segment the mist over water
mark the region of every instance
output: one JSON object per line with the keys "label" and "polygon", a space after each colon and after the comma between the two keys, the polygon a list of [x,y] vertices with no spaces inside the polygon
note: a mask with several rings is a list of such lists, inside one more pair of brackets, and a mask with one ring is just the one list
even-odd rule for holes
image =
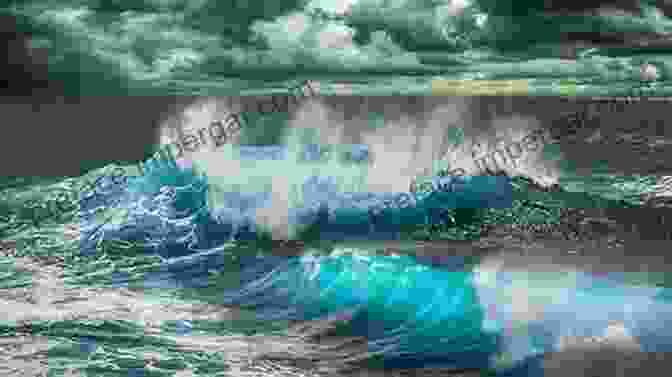
{"label": "mist over water", "polygon": [[[510,177],[523,176],[545,186],[557,183],[558,173],[553,160],[544,160],[542,154],[546,140],[540,139],[535,151],[519,151],[517,157],[500,155],[488,159],[494,152],[541,130],[539,121],[532,116],[516,115],[502,116],[492,120],[487,126],[475,126],[476,120],[468,113],[475,106],[469,98],[415,99],[409,103],[408,98],[380,97],[323,97],[304,99],[291,107],[287,113],[242,113],[239,132],[227,137],[225,144],[204,143],[179,159],[180,163],[194,168],[207,177],[210,189],[210,203],[217,212],[227,207],[224,192],[263,192],[267,194],[263,204],[254,211],[254,222],[280,238],[292,238],[296,233],[291,217],[296,208],[327,200],[331,211],[343,207],[369,195],[392,198],[404,192],[408,194],[412,182],[437,177],[440,172],[461,168],[468,177],[500,173]],[[195,134],[211,125],[213,121],[222,120],[244,108],[255,108],[239,102],[269,103],[269,98],[241,99],[237,97],[205,99],[194,104],[183,113],[179,120],[169,120],[163,130],[165,144],[174,143],[180,135]],[[392,207],[415,205],[419,198],[410,195],[402,204],[396,203]],[[312,198],[306,198],[305,183],[315,183]],[[372,205],[361,202],[355,206],[363,209]]]}

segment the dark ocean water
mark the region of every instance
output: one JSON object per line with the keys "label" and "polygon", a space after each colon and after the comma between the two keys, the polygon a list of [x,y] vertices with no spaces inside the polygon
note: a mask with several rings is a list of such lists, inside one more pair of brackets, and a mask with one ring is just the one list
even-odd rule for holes
{"label": "dark ocean water", "polygon": [[[13,22],[21,35],[10,51],[10,60],[41,73],[34,80],[50,80],[70,94],[97,95],[254,95],[284,92],[298,80],[312,79],[320,83],[324,94],[432,94],[456,85],[454,80],[467,80],[463,87],[448,90],[466,94],[493,90],[533,95],[669,95],[672,73],[671,50],[672,12],[666,1],[630,1],[626,7],[607,2],[599,10],[591,4],[571,5],[558,3],[545,11],[544,0],[512,1],[477,0],[403,1],[377,0],[293,0],[270,4],[266,1],[195,1],[183,2],[146,0],[133,2],[83,1],[14,1],[0,10],[5,17],[6,28]],[[641,79],[642,64],[651,64],[657,72],[645,81]],[[470,80],[496,80],[487,90]],[[508,80],[523,80],[511,87]]]}

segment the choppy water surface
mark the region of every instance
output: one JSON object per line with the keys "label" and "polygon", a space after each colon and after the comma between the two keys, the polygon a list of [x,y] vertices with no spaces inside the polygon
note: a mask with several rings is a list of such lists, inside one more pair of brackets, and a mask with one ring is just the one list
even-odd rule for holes
{"label": "choppy water surface", "polygon": [[[272,5],[265,1],[203,1],[175,2],[52,1],[33,0],[12,3],[1,11],[16,20],[18,30],[28,35],[28,53],[36,69],[48,68],[48,77],[62,83],[68,92],[89,95],[124,94],[234,95],[260,94],[283,91],[297,80],[311,79],[320,82],[324,93],[370,94],[428,94],[437,91],[437,80],[496,80],[501,88],[505,80],[525,80],[511,90],[519,94],[602,95],[669,95],[672,64],[670,59],[672,22],[669,6],[665,1],[633,0],[632,6],[614,10],[610,2],[600,8],[571,11],[562,6],[544,11],[544,1],[441,0],[437,1],[338,0],[285,1]],[[656,73],[641,75],[642,64],[651,64]],[[472,86],[458,90],[464,94],[476,91]]]}
{"label": "choppy water surface", "polygon": [[[481,258],[494,250],[536,253],[559,246],[563,253],[603,253],[624,248],[617,235],[599,236],[565,217],[578,195],[565,189],[575,182],[561,182],[560,190],[544,191],[528,178],[488,177],[510,185],[509,205],[499,208],[447,208],[447,216],[435,216],[431,210],[444,200],[431,195],[414,199],[413,205],[385,210],[372,221],[367,207],[386,198],[372,192],[359,211],[347,198],[335,199],[340,189],[322,178],[308,178],[303,184],[303,200],[297,202],[314,224],[289,244],[270,240],[248,212],[265,201],[263,184],[242,186],[236,191],[209,193],[208,177],[188,168],[164,162],[118,183],[112,166],[94,171],[83,177],[5,189],[3,204],[2,311],[3,375],[37,375],[48,370],[50,375],[127,376],[147,375],[178,376],[321,375],[328,373],[395,373],[414,368],[415,373],[476,373],[485,368],[504,375],[532,376],[547,373],[537,357],[578,344],[599,344],[605,339],[639,351],[665,351],[672,345],[666,318],[672,318],[665,274],[592,274],[576,268],[548,274],[517,268],[502,268]],[[631,190],[652,190],[657,179],[603,177],[585,190],[582,199],[605,208],[641,206]],[[96,176],[104,176],[95,198],[85,193],[56,217],[29,211],[23,200],[32,195],[49,204],[55,191],[73,190]],[[540,227],[538,240],[529,242],[527,230],[516,234],[516,226]],[[346,238],[327,242],[321,235],[333,228]],[[252,147],[247,146],[239,158],[250,159]],[[213,207],[211,195],[220,195],[218,208]],[[335,208],[335,217],[322,211]],[[482,185],[472,178],[465,184]],[[349,215],[337,214],[350,207]]]}

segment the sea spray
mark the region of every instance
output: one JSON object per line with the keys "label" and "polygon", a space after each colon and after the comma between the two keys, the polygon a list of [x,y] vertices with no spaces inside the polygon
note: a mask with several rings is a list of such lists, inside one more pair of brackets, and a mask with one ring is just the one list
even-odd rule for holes
{"label": "sea spray", "polygon": [[[390,106],[389,99],[382,101],[365,98],[311,98],[285,114],[260,115],[255,118],[255,122],[242,124],[239,135],[229,139],[230,143],[216,148],[202,148],[186,156],[195,169],[208,177],[211,203],[215,212],[225,208],[224,193],[240,190],[251,192],[264,192],[267,198],[250,213],[256,225],[280,239],[295,238],[302,232],[296,221],[296,208],[317,205],[328,201],[332,218],[334,206],[344,205],[343,199],[334,197],[335,193],[346,193],[363,198],[368,194],[397,196],[384,204],[383,208],[397,208],[403,193],[409,194],[409,186],[413,179],[433,165],[438,171],[470,161],[471,156],[464,145],[456,145],[455,126],[464,124],[465,128],[472,120],[464,114],[469,108],[468,101],[399,101],[399,107]],[[174,122],[166,126],[171,133],[197,128],[236,110],[235,97],[228,100],[204,100],[182,115],[183,120],[176,131]],[[384,126],[369,127],[370,113],[381,113],[385,114]],[[473,161],[462,169],[467,174],[478,174]],[[365,209],[377,201],[372,197],[367,204],[363,202],[355,206]],[[312,198],[306,198],[306,186],[315,186]],[[457,131],[460,140],[465,136]],[[343,112],[351,107],[353,112]],[[519,126],[510,122],[509,127]]]}
{"label": "sea spray", "polygon": [[501,352],[493,361],[502,367],[514,364],[533,356],[582,346],[599,347],[603,346],[624,347],[642,351],[666,351],[672,343],[672,333],[661,330],[666,318],[672,314],[672,306],[661,297],[661,293],[669,289],[640,282],[633,284],[629,273],[591,274],[578,267],[571,267],[554,264],[539,264],[539,259],[530,260],[510,253],[486,257],[475,269],[473,277],[481,306],[490,309],[483,328],[501,333]]}

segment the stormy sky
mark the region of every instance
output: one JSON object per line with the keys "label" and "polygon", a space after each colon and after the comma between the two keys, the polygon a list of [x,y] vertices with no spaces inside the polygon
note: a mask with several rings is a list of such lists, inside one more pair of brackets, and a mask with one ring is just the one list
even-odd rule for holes
{"label": "stormy sky", "polygon": [[[149,0],[129,2],[81,0],[73,2],[25,0],[0,9],[2,48],[8,52],[0,67],[5,93],[29,95],[44,91],[45,87],[71,95],[141,95],[159,83],[165,92],[173,82],[186,82],[203,88],[218,80],[247,80],[260,84],[270,80],[284,80],[297,75],[348,74],[434,75],[474,63],[475,56],[459,55],[465,51],[491,50],[493,54],[513,50],[525,51],[535,45],[558,45],[579,39],[594,43],[629,46],[642,45],[669,46],[672,23],[669,17],[672,6],[668,0],[595,0],[576,2],[553,0],[504,1],[482,0],[298,0],[269,3],[265,0],[224,2],[214,0],[171,2]],[[618,8],[625,17],[594,13],[597,7]]]}

